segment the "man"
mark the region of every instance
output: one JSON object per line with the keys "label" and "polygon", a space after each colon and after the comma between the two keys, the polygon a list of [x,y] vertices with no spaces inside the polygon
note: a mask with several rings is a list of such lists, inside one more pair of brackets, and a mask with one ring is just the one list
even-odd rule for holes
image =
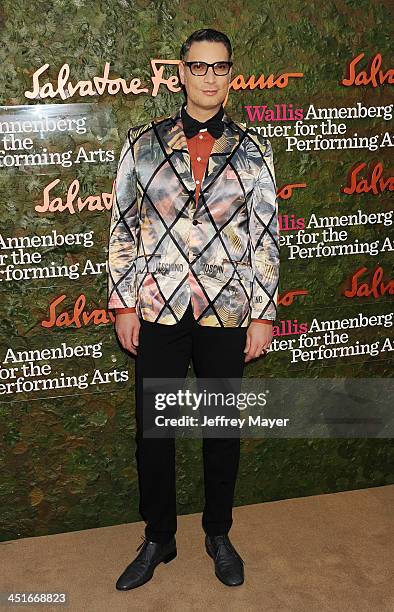
{"label": "man", "polygon": [[[171,561],[177,554],[175,536],[177,525],[175,475],[175,438],[157,439],[144,436],[142,429],[142,384],[144,378],[185,378],[191,360],[197,377],[242,379],[245,363],[267,351],[272,340],[272,323],[276,319],[279,269],[278,213],[271,143],[253,129],[232,120],[222,107],[231,83],[232,48],[227,36],[215,30],[205,29],[193,33],[181,47],[179,75],[188,100],[175,113],[129,129],[120,157],[115,184],[109,246],[109,308],[116,311],[116,332],[122,345],[136,356],[136,457],[138,469],[140,497],[139,511],[146,523],[144,540],[138,548],[139,554],[118,579],[116,588],[120,590],[135,588],[151,579],[158,563]],[[213,558],[216,577],[230,587],[244,582],[243,560],[229,540],[235,483],[239,464],[240,436],[232,438],[203,438],[205,503],[202,519],[207,553]]]}

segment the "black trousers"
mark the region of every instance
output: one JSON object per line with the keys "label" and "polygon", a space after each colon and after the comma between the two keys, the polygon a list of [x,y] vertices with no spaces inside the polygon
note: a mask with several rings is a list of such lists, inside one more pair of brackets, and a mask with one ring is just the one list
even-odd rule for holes
{"label": "black trousers", "polygon": [[[139,511],[146,524],[145,535],[150,541],[163,542],[174,536],[177,529],[175,452],[175,438],[151,438],[142,436],[142,400],[143,378],[186,378],[191,359],[196,378],[243,378],[246,336],[247,327],[224,328],[201,326],[195,321],[190,302],[182,320],[172,326],[141,320],[141,324],[135,369],[136,425],[136,457],[138,473],[140,498]],[[207,535],[227,534],[232,525],[232,512],[235,484],[239,465],[240,451],[240,435],[229,438],[202,438],[203,452],[205,502],[202,518],[202,526]]]}

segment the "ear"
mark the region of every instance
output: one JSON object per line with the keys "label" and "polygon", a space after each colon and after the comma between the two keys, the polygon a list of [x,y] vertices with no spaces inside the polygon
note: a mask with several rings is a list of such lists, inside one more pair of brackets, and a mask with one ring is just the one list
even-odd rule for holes
{"label": "ear", "polygon": [[178,64],[179,77],[181,84],[184,85],[184,66],[182,62],[180,60]]}

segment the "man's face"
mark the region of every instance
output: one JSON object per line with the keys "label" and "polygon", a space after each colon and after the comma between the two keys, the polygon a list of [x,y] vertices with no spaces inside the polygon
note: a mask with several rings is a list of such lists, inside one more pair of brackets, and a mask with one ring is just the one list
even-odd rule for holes
{"label": "man's face", "polygon": [[[194,105],[208,110],[221,104],[226,98],[231,80],[231,68],[227,75],[217,76],[213,71],[213,67],[209,67],[205,76],[197,76],[192,74],[189,67],[184,65],[181,61],[179,65],[179,71],[181,83],[185,86],[187,97],[187,102],[192,101]],[[224,44],[220,42],[199,41],[192,44],[186,57],[185,61],[200,61],[210,63],[225,61],[229,61],[228,53]]]}

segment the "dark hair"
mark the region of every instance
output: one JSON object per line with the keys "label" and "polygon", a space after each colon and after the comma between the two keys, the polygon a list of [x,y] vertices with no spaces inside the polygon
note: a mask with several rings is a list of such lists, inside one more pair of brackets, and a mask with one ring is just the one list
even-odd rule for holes
{"label": "dark hair", "polygon": [[191,46],[195,42],[205,41],[214,42],[219,42],[224,44],[228,52],[228,56],[230,61],[232,54],[232,48],[231,43],[228,37],[223,33],[213,29],[201,29],[192,33],[182,45],[180,52],[180,59],[184,60]]}

